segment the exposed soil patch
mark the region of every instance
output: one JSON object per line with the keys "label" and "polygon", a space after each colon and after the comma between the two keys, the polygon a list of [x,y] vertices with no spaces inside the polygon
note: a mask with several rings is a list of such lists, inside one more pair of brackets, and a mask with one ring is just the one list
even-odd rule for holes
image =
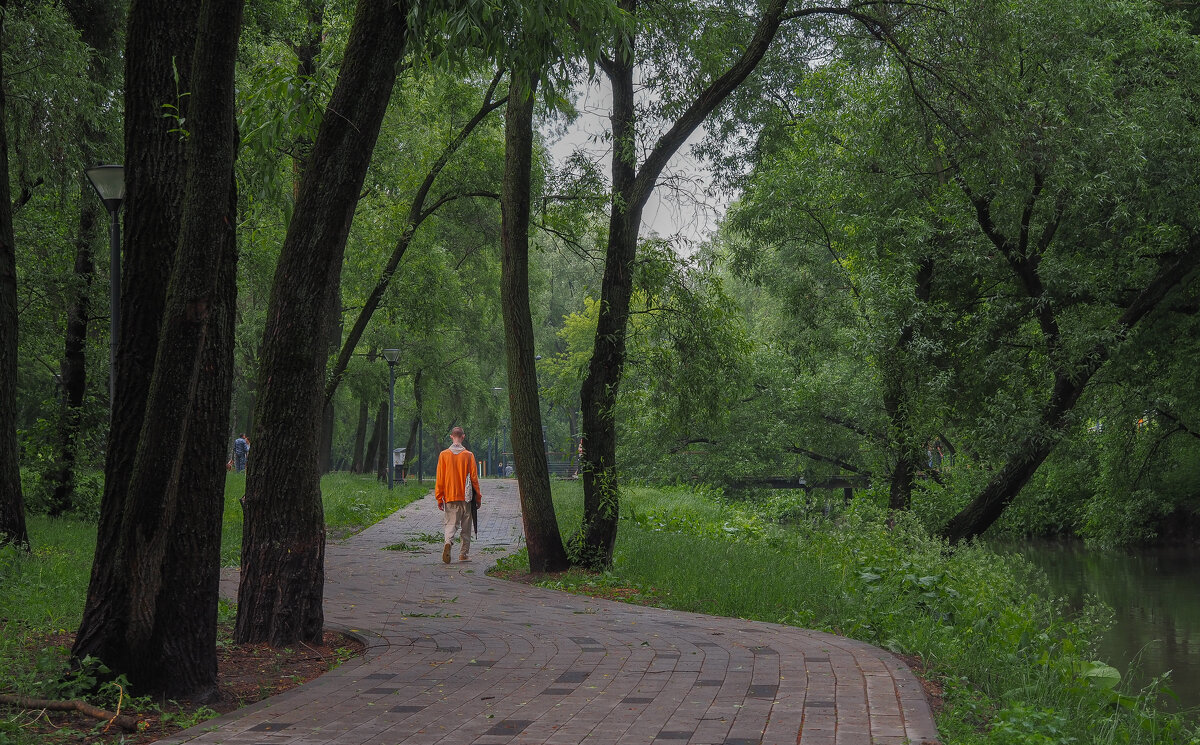
{"label": "exposed soil patch", "polygon": [[[138,717],[141,728],[137,733],[128,733],[115,726],[105,729],[107,723],[73,712],[23,711],[0,706],[0,715],[18,724],[33,742],[132,745],[152,742],[221,714],[227,713],[285,691],[317,677],[347,660],[362,654],[366,647],[358,640],[338,632],[326,631],[321,646],[300,645],[294,648],[274,649],[265,644],[234,645],[231,641],[232,627],[228,624],[220,629],[218,639],[218,700],[203,704],[192,702],[157,702],[149,706],[142,705],[145,699],[123,699],[121,713]],[[74,640],[72,633],[45,637],[43,647],[70,647]]]}
{"label": "exposed soil patch", "polygon": [[925,697],[935,717],[941,714],[944,707],[944,693],[942,685],[932,678],[928,667],[918,655],[899,654],[893,654],[906,664],[923,687]]}

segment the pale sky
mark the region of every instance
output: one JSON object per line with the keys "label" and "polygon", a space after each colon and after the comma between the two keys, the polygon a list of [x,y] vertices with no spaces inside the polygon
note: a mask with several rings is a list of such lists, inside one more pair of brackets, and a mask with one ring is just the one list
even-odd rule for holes
{"label": "pale sky", "polygon": [[[706,195],[704,190],[712,184],[706,168],[691,155],[691,147],[704,137],[702,127],[676,152],[644,209],[642,237],[649,237],[652,233],[675,242],[677,251],[688,253],[715,232],[733,197],[728,194]],[[545,131],[546,141],[555,164],[559,167],[576,149],[583,149],[601,168],[606,177],[611,173],[611,145],[604,139],[609,129],[608,117],[611,103],[611,88],[602,74],[600,80],[576,91],[576,102],[580,115],[565,131]]]}

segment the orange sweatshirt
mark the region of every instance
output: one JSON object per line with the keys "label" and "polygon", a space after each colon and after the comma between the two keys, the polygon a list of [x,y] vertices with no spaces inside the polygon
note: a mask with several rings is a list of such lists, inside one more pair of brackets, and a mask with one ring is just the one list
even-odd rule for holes
{"label": "orange sweatshirt", "polygon": [[481,503],[481,494],[477,474],[476,459],[472,453],[461,446],[454,445],[440,453],[436,473],[435,497],[440,506],[446,502],[465,501],[465,488],[467,477],[471,480],[476,502]]}

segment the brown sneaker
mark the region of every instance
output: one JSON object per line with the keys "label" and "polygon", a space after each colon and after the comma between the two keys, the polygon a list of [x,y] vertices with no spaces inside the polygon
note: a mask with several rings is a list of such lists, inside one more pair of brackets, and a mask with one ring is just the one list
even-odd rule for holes
{"label": "brown sneaker", "polygon": [[459,558],[459,560],[465,562],[465,561],[469,561],[468,555],[466,553],[462,553]]}
{"label": "brown sneaker", "polygon": [[442,554],[442,559],[444,563],[450,563],[451,557],[451,544],[447,542],[444,546]]}

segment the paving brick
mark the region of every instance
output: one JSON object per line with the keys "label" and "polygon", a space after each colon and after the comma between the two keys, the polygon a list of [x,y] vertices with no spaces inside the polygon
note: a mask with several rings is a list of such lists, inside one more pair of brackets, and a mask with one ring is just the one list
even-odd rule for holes
{"label": "paving brick", "polygon": [[[344,542],[326,548],[326,619],[329,626],[361,629],[371,642],[368,654],[284,694],[160,741],[164,745],[435,745],[576,745],[583,741],[614,745],[690,744],[697,745],[851,745],[936,742],[937,733],[919,683],[894,655],[861,642],[797,628],[640,607],[569,595],[487,577],[483,572],[496,554],[484,549],[514,550],[519,544],[521,525],[515,481],[485,481],[485,502],[473,563],[443,565],[439,545],[418,543],[417,533],[440,533],[440,514],[427,497]],[[223,573],[222,593],[236,597],[237,571]],[[402,540],[423,547],[410,553],[381,550]]]}

